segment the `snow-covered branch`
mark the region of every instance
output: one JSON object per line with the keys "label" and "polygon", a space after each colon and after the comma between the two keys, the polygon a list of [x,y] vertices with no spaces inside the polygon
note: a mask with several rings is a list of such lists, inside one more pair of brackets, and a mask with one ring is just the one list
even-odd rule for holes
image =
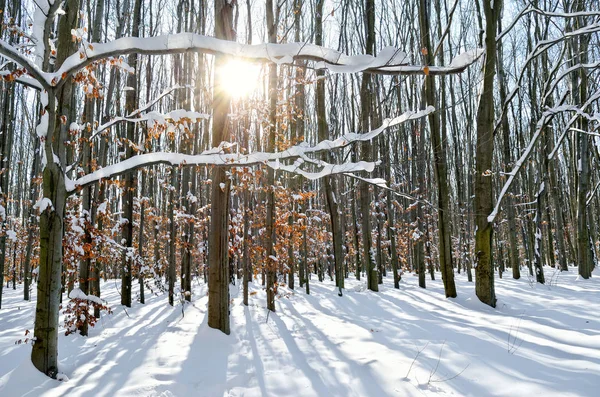
{"label": "snow-covered branch", "polygon": [[[324,140],[313,146],[303,143],[291,147],[284,151],[272,153],[266,152],[255,152],[250,154],[230,153],[225,153],[224,148],[233,146],[223,143],[217,148],[210,149],[198,155],[190,155],[164,152],[148,153],[135,156],[117,163],[97,170],[74,181],[70,181],[67,186],[68,192],[73,192],[79,187],[84,187],[102,179],[111,178],[144,167],[157,164],[182,165],[248,166],[264,164],[272,168],[301,175],[310,179],[317,179],[327,175],[364,171],[371,172],[377,164],[368,162],[337,164],[318,163],[321,169],[315,172],[304,171],[300,167],[304,162],[307,155],[323,151],[343,148],[353,143],[373,139],[387,129],[406,122],[424,117],[436,110],[431,106],[417,112],[410,111],[392,119],[386,119],[380,127],[364,134],[350,133],[334,140]],[[282,161],[296,159],[292,165],[282,165]]]}
{"label": "snow-covered branch", "polygon": [[435,207],[432,203],[426,200],[412,196],[412,195],[394,190],[393,188],[389,187],[384,179],[380,178],[364,178],[354,174],[348,173],[344,175],[360,181],[365,182],[372,185],[385,190],[390,191],[393,195],[407,199],[412,201],[416,203],[417,202],[424,204],[430,207],[433,211],[437,211],[440,209]]}
{"label": "snow-covered branch", "polygon": [[[31,60],[26,57],[16,48],[5,41],[0,39],[0,54],[22,67],[26,69],[29,74],[37,81],[42,88],[47,89],[51,86],[50,82],[47,79],[49,75],[41,71],[38,68]],[[28,81],[27,79],[21,79],[16,79],[17,82]]]}
{"label": "snow-covered branch", "polygon": [[[570,75],[571,73],[580,69],[589,69],[594,70],[600,68],[600,61],[598,62],[583,64],[579,63],[568,68],[563,71],[557,76],[551,80],[548,81],[544,88],[545,94],[542,100],[542,103],[546,103],[547,98],[551,95],[555,88],[557,87],[561,80]],[[558,62],[557,66],[561,64]]]}
{"label": "snow-covered branch", "polygon": [[[66,59],[56,72],[43,75],[46,85],[62,85],[64,80],[85,66],[102,59],[134,53],[152,55],[185,53],[186,52],[197,52],[209,54],[220,54],[266,62],[274,62],[280,64],[291,64],[298,60],[315,61],[315,68],[325,68],[337,73],[352,73],[361,72],[387,74],[414,74],[423,73],[423,67],[408,64],[409,58],[406,53],[392,47],[383,48],[377,56],[367,55],[358,55],[350,56],[335,50],[303,42],[292,43],[248,45],[191,33],[181,33],[146,38],[126,37],[106,43],[84,43],[85,47]],[[432,75],[458,73],[462,71],[479,58],[483,54],[483,49],[474,49],[458,55],[449,66],[431,66],[428,72]]]}
{"label": "snow-covered branch", "polygon": [[[525,62],[516,81],[514,89],[510,92],[502,106],[501,114],[495,127],[495,131],[500,127],[502,115],[506,112],[510,103],[515,97],[523,85],[522,81],[525,76],[526,69],[534,60],[536,58],[555,45],[567,39],[582,35],[600,32],[600,22],[588,25],[574,31],[566,32],[561,36],[555,39],[540,41],[531,52]],[[560,60],[558,63],[553,69],[552,73],[554,73],[562,62]],[[575,67],[587,67],[583,66],[575,65]],[[562,59],[562,54],[558,59]]]}
{"label": "snow-covered branch", "polygon": [[594,102],[600,99],[600,92],[596,92],[594,95],[590,96],[586,102],[579,108],[575,109],[571,108],[563,110],[561,111],[575,111],[576,114],[572,117],[566,125],[563,131],[555,145],[553,151],[547,156],[550,161],[554,156],[558,150],[565,138],[568,132],[573,124],[579,117],[584,116],[585,118],[584,110]]}
{"label": "snow-covered branch", "polygon": [[532,5],[526,8],[525,8],[516,16],[507,29],[503,30],[501,34],[496,37],[496,41],[500,41],[507,34],[512,30],[517,23],[522,17],[531,13],[536,13],[548,17],[569,18],[573,18],[595,16],[597,17],[600,16],[600,11],[586,11],[566,13],[546,11],[538,8]]}
{"label": "snow-covered branch", "polygon": [[[600,99],[600,91],[590,97],[581,107],[571,106],[564,106],[560,105],[554,108],[546,110],[542,116],[542,118],[538,123],[536,130],[527,147],[515,165],[512,171],[508,173],[509,177],[504,185],[498,198],[493,212],[488,217],[488,222],[492,223],[497,216],[502,200],[520,169],[531,153],[533,148],[543,129],[550,121],[555,114],[572,111],[576,113],[567,123],[552,152],[548,155],[548,159],[551,160],[561,145],[568,131],[572,130],[571,125],[580,117],[585,116],[584,110],[592,103]],[[565,93],[561,99],[560,104],[564,101],[568,93]],[[592,117],[596,121],[600,120]]]}
{"label": "snow-covered branch", "polygon": [[[506,193],[507,193],[515,178],[524,163],[530,155],[534,146],[542,132],[557,112],[549,111],[545,111],[538,122],[537,127],[528,145],[523,153],[516,163],[511,172],[506,174],[510,177],[505,183],[497,200],[493,211],[489,215],[487,219],[489,223],[493,223],[497,216],[503,199]],[[567,94],[565,93],[559,102],[562,103],[566,98]]]}
{"label": "snow-covered branch", "polygon": [[[164,125],[169,121],[178,122],[184,120],[198,121],[202,119],[209,119],[210,115],[193,111],[190,111],[179,109],[164,114],[156,111],[148,112],[142,115],[135,112],[126,117],[116,117],[109,121],[99,126],[93,133],[90,138],[91,140],[99,134],[117,124],[121,122],[132,122],[134,123],[147,122],[151,128],[160,124]],[[138,118],[134,116],[139,115]]]}

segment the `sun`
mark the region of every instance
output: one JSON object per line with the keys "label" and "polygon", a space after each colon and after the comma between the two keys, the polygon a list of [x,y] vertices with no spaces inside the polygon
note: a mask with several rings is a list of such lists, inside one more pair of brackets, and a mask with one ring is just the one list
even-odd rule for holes
{"label": "sun", "polygon": [[237,98],[241,98],[249,95],[257,88],[260,79],[261,67],[259,64],[251,63],[236,59],[230,61],[222,67],[219,73],[220,82],[225,91],[232,97]]}

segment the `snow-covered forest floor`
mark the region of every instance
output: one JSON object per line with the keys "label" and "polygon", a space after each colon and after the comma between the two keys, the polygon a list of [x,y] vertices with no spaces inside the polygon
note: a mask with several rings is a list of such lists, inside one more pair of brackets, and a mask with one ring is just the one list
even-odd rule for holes
{"label": "snow-covered forest floor", "polygon": [[444,299],[440,275],[424,289],[418,288],[416,275],[404,274],[399,291],[394,289],[391,277],[386,279],[378,294],[366,291],[365,282],[348,279],[345,294],[340,298],[331,282],[320,283],[313,279],[310,295],[280,287],[276,313],[267,315],[264,292],[258,283],[253,285],[249,307],[243,307],[240,289],[232,286],[231,335],[227,336],[206,326],[207,287],[202,281],[194,281],[194,303],[184,306],[169,307],[165,294],[153,295],[148,292],[145,306],[136,302],[127,312],[119,304],[120,281],[112,280],[102,284],[103,296],[115,312],[102,318],[87,338],[61,333],[59,340],[60,370],[70,379],[62,382],[52,380],[35,370],[29,359],[31,345],[15,344],[33,326],[35,294],[33,302],[23,302],[21,289],[6,288],[0,318],[0,396],[7,396],[270,396],[534,396],[597,396],[600,381],[600,271],[590,280],[578,280],[576,268],[563,274],[546,267],[547,285],[540,285],[529,279],[513,280],[507,271],[504,279],[496,279],[497,309],[478,303],[472,283],[468,283],[464,274],[456,275],[458,299]]}

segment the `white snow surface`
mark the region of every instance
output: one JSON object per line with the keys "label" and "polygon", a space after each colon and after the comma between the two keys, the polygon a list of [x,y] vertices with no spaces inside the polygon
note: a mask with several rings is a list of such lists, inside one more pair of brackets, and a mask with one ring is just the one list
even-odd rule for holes
{"label": "white snow surface", "polygon": [[76,299],[87,300],[91,302],[99,304],[103,304],[104,303],[101,299],[96,296],[90,294],[90,295],[85,294],[82,290],[78,288],[74,288],[69,294],[69,298],[72,299]]}
{"label": "white snow surface", "polygon": [[40,213],[44,212],[45,210],[49,208],[52,210],[54,209],[52,202],[49,198],[43,197],[41,199],[37,201],[33,208],[38,209]]}
{"label": "white snow surface", "polygon": [[17,241],[17,233],[13,230],[7,230],[6,232],[6,236],[10,241],[15,242]]}
{"label": "white snow surface", "polygon": [[334,283],[311,281],[311,296],[299,288],[295,292],[280,286],[275,313],[266,314],[265,293],[259,282],[251,285],[250,306],[244,307],[240,288],[231,286],[231,335],[207,327],[207,287],[203,281],[193,280],[192,304],[187,304],[183,318],[181,306],[169,307],[166,295],[147,294],[145,306],[135,302],[127,315],[119,303],[120,281],[102,282],[102,295],[113,308],[115,314],[103,316],[87,338],[76,335],[64,336],[64,328],[59,329],[59,359],[64,381],[51,380],[34,368],[29,360],[31,345],[15,344],[33,325],[36,289],[34,285],[32,302],[24,302],[22,289],[5,288],[0,318],[0,396],[164,396],[517,396],[596,396],[600,377],[600,271],[596,270],[591,280],[578,280],[576,267],[563,274],[544,268],[550,285],[539,285],[525,277],[514,281],[507,272],[503,279],[496,279],[498,304],[495,310],[479,302],[464,274],[456,275],[459,298],[445,300],[439,272],[434,282],[427,278],[427,290],[417,287],[418,277],[406,272],[397,291],[389,275],[377,294],[366,290],[364,281],[347,278],[343,297],[338,297]]}

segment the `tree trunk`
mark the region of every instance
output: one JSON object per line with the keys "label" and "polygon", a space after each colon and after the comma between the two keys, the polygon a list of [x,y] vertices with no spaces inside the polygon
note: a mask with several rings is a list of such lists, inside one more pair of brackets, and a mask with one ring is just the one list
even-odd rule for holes
{"label": "tree trunk", "polygon": [[249,254],[250,256],[250,213],[251,211],[249,207],[250,203],[250,191],[246,190],[244,193],[244,216],[243,239],[243,258],[242,262],[243,272],[243,304],[248,307],[248,295],[249,297],[248,285],[251,280],[250,261]]}
{"label": "tree trunk", "polygon": [[40,215],[40,259],[39,268],[38,299],[36,309],[34,336],[35,340],[32,351],[32,362],[37,369],[51,377],[55,377],[58,371],[58,325],[62,252],[62,242],[63,224],[62,213],[64,209],[66,197],[64,178],[61,168],[58,164],[52,163],[46,166],[43,177],[44,189],[44,197],[50,199],[53,204],[53,208],[49,207]]}
{"label": "tree trunk", "polygon": [[[210,231],[208,239],[209,284],[208,325],[221,331],[226,334],[230,334],[229,303],[228,233],[229,215],[230,181],[223,167],[214,167],[212,171],[211,202],[211,214]],[[226,77],[218,74],[228,60],[224,55],[215,55],[215,84],[213,96],[213,117],[212,140],[213,146],[218,146],[220,142],[228,140],[228,115],[230,108],[230,99],[219,80]],[[233,28],[233,6],[228,0],[215,0],[215,38],[235,41],[235,32]]]}
{"label": "tree trunk", "polygon": [[175,195],[178,190],[178,175],[179,169],[174,166],[169,168],[171,172],[170,179],[169,202],[168,207],[169,229],[169,248],[168,271],[168,301],[171,306],[174,306],[175,294],[174,290],[176,275],[176,230],[177,230],[175,218],[175,203],[176,199]]}
{"label": "tree trunk", "polygon": [[[588,218],[587,197],[590,185],[590,175],[589,156],[590,148],[589,144],[590,136],[584,133],[578,133],[578,142],[579,155],[578,164],[577,211],[577,250],[579,275],[586,280],[592,276],[593,262],[593,255],[590,249],[589,231],[587,222]],[[588,79],[586,70],[583,67],[580,72],[579,99],[581,103],[585,103],[587,99],[587,93]],[[588,57],[587,51],[588,47],[586,38],[580,38],[580,62],[584,64],[587,63]],[[580,129],[584,131],[588,131],[588,120],[582,117],[580,121]],[[581,2],[581,11],[583,11],[583,2]]]}
{"label": "tree trunk", "polygon": [[[27,237],[26,254],[24,268],[24,300],[29,301],[30,297],[31,269],[31,260],[33,248],[35,227],[34,224],[36,217],[34,212],[31,207],[38,196],[38,185],[34,182],[34,178],[39,174],[40,162],[39,155],[35,155],[33,159],[33,163],[30,176],[29,197],[30,206],[28,206],[26,218],[27,229],[28,233]],[[40,143],[38,139],[36,139],[35,150],[37,154],[40,148]],[[1,306],[1,298],[0,300],[0,308]],[[1,286],[0,288],[0,295],[1,293]]]}
{"label": "tree trunk", "polygon": [[[372,244],[369,185],[365,182],[359,182],[361,221],[363,249],[363,255],[367,276],[368,288],[372,291],[378,292],[378,274],[373,251]],[[370,123],[369,117],[371,108],[371,85],[372,75],[363,73],[360,92],[361,118],[361,127],[363,131],[369,131]],[[374,0],[365,0],[365,29],[366,39],[365,54],[374,54],[375,38],[375,5]],[[361,147],[362,161],[370,161],[371,145],[369,142],[362,142]]]}
{"label": "tree trunk", "polygon": [[[121,304],[127,307],[131,307],[132,269],[134,253],[133,250],[133,200],[137,183],[137,171],[126,173],[123,200],[123,217],[126,221],[122,227],[122,237],[125,241],[125,250],[123,256],[123,267],[121,270]],[[138,100],[137,74],[134,72],[127,75],[127,86],[134,88],[126,92],[125,107],[126,114],[130,114],[137,108]],[[136,125],[128,122],[125,146],[126,158],[132,158],[135,154],[133,147],[135,143],[135,135]],[[135,0],[134,7],[132,25],[132,37],[138,37],[141,18],[141,0]],[[127,62],[134,71],[137,69],[138,55],[135,53],[129,55]]]}
{"label": "tree trunk", "polygon": [[[65,149],[66,131],[67,125],[58,120],[58,116],[70,114],[70,99],[72,95],[72,82],[66,82],[59,90],[53,89],[47,91],[48,103],[44,110],[48,118],[47,130],[43,149],[47,163],[43,172],[42,187],[46,205],[40,216],[40,250],[38,288],[34,332],[35,343],[33,344],[31,358],[34,365],[38,370],[54,378],[58,372],[58,320],[61,295],[62,247],[63,226],[66,197],[65,176],[62,169],[66,164]],[[63,5],[64,14],[59,21],[56,48],[55,66],[57,69],[73,50],[70,31],[76,27],[79,14],[79,0],[67,0]],[[45,25],[43,39],[47,42],[52,34],[52,25],[48,19]],[[42,68],[48,67],[51,49],[46,46]]]}
{"label": "tree trunk", "polygon": [[[322,180],[325,192],[327,206],[330,217],[330,224],[332,232],[334,261],[335,265],[335,278],[339,296],[342,296],[342,289],[344,288],[343,265],[343,255],[340,214],[335,193],[335,180],[333,176],[325,176]],[[318,134],[319,142],[330,138],[327,123],[325,103],[325,74],[323,70],[317,70],[316,97],[316,105]],[[318,0],[316,5],[315,24],[315,44],[323,46],[323,33],[322,20],[324,0]],[[326,154],[324,160],[331,163],[331,156]]]}
{"label": "tree trunk", "polygon": [[[431,135],[434,159],[434,173],[437,184],[438,212],[439,257],[443,283],[446,297],[456,297],[456,289],[454,281],[454,276],[450,222],[450,208],[449,204],[450,196],[448,184],[446,147],[447,143],[445,134],[441,134],[439,116],[439,112],[433,112],[428,117]],[[429,21],[431,16],[425,0],[420,0],[419,13],[422,45],[425,50],[424,55],[426,67],[430,66],[433,62],[433,55],[431,45]],[[436,106],[435,93],[435,83],[432,76],[425,75],[425,93],[426,101],[429,106]],[[442,106],[441,112],[446,111]]]}
{"label": "tree trunk", "polygon": [[[520,279],[520,267],[518,261],[517,231],[516,227],[514,203],[513,197],[510,193],[506,195],[504,208],[506,209],[508,228],[508,237],[509,241],[508,254],[509,264],[512,270],[513,279]],[[501,123],[503,142],[502,160],[505,168],[505,172],[509,172],[512,168],[510,141],[510,126],[507,111],[502,112]],[[500,95],[500,103],[504,104],[507,99],[505,74],[503,64],[502,41],[499,41],[497,47],[498,57],[497,61],[498,71],[498,83]],[[498,21],[498,34],[502,33],[500,18]]]}
{"label": "tree trunk", "polygon": [[474,188],[475,194],[474,202],[476,230],[475,234],[476,286],[476,293],[480,301],[493,307],[496,305],[492,251],[492,224],[488,222],[488,215],[493,211],[492,184],[492,176],[491,172],[493,155],[494,139],[493,135],[494,125],[494,110],[493,91],[496,57],[496,43],[495,36],[497,29],[497,23],[502,0],[496,0],[492,9],[492,0],[483,0],[483,7],[486,20],[486,37],[485,41],[486,55],[483,73],[483,86],[477,113],[477,136],[475,182]]}
{"label": "tree trunk", "polygon": [[[267,266],[266,273],[266,282],[267,308],[271,311],[275,311],[276,282],[276,276],[277,260],[275,256],[274,246],[276,237],[275,228],[275,206],[274,183],[274,170],[270,167],[267,171],[267,177],[266,228],[265,233],[266,237],[265,241],[266,245],[266,262]],[[272,62],[269,66],[269,81],[268,85],[269,101],[268,115],[269,125],[267,135],[267,152],[273,152],[275,149],[276,130],[277,82],[277,65]],[[270,43],[275,43],[277,29],[275,20],[272,0],[266,0],[266,8],[268,39]]]}

